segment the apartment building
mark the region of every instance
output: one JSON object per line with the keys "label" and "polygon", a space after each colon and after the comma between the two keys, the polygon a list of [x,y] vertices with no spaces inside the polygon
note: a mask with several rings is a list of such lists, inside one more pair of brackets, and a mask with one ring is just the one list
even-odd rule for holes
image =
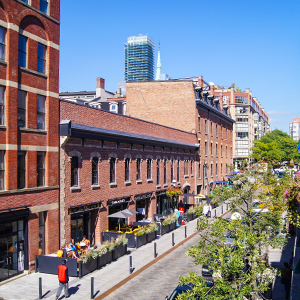
{"label": "apartment building", "polygon": [[59,82],[59,39],[60,17],[60,0],[49,1],[41,0],[7,0],[0,2],[0,200],[0,281],[20,273],[33,267],[35,255],[52,253],[58,249],[59,243],[58,237],[59,227],[58,221],[59,183],[59,134],[58,130],[59,112],[58,86]]}
{"label": "apartment building", "polygon": [[224,176],[230,172],[228,166],[233,163],[232,135],[233,125],[235,121],[230,117],[228,107],[221,102],[218,97],[213,97],[213,91],[214,87],[205,82],[202,76],[175,80],[138,82],[127,82],[126,86],[127,90],[126,100],[127,110],[126,115],[160,124],[188,132],[195,133],[200,146],[196,161],[193,163],[194,177],[195,183],[197,187],[197,194],[208,195],[211,189],[216,184],[225,180]]}
{"label": "apartment building", "polygon": [[255,140],[261,138],[265,133],[270,132],[269,118],[259,102],[256,98],[252,96],[252,93],[249,88],[244,91],[237,91],[233,88],[222,88],[218,86],[214,86],[214,90],[209,93],[212,95],[229,108],[230,115],[235,121],[233,128],[233,153],[234,161],[249,159],[249,155],[251,154],[251,149]]}
{"label": "apartment building", "polygon": [[293,118],[293,122],[291,123],[289,123],[289,135],[294,139],[292,140],[297,140],[297,142],[300,138],[300,118]]}

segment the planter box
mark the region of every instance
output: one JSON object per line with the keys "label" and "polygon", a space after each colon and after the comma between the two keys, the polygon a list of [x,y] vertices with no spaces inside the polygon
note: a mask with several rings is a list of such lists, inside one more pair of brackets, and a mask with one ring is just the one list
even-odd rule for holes
{"label": "planter box", "polygon": [[111,263],[113,257],[112,252],[113,251],[108,251],[108,252],[104,254],[97,258],[98,260],[98,268],[102,268],[100,267],[107,265],[105,264]]}
{"label": "planter box", "polygon": [[136,236],[136,248],[138,248],[146,244],[147,242],[146,238],[146,234],[145,234],[141,236]]}
{"label": "planter box", "polygon": [[156,239],[156,231],[155,231],[153,232],[152,232],[148,234],[146,234],[146,241],[147,243],[151,242]]}
{"label": "planter box", "polygon": [[195,214],[193,213],[189,214],[187,214],[187,220],[188,222],[194,220],[195,218]]}
{"label": "planter box", "polygon": [[127,237],[128,241],[127,247],[134,248],[135,248],[135,235],[133,234],[126,234],[126,239]]}
{"label": "planter box", "polygon": [[94,271],[98,268],[98,265],[97,258],[95,259],[90,258],[86,263],[80,262],[81,264],[81,269],[80,267],[81,272],[80,277],[85,275]]}
{"label": "planter box", "polygon": [[113,251],[112,252],[112,258],[113,260],[117,260],[120,257],[126,254],[127,252],[127,245],[117,245]]}
{"label": "planter box", "polygon": [[169,232],[170,231],[170,227],[169,224],[167,225],[162,225],[161,228],[161,235],[163,235]]}
{"label": "planter box", "polygon": [[[47,256],[39,255],[38,258],[38,271],[41,273],[53,274],[57,275],[58,273],[58,267],[62,262],[63,258],[59,257]],[[75,259],[67,259],[67,263],[66,264],[68,268],[68,275],[73,277],[77,277],[78,276],[77,271],[77,260]]]}
{"label": "planter box", "polygon": [[176,229],[176,222],[169,224],[170,230],[171,231],[175,229]]}

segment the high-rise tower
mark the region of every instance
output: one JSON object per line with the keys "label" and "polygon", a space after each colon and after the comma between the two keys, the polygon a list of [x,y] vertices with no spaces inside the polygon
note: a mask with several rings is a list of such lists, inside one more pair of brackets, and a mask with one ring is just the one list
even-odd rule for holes
{"label": "high-rise tower", "polygon": [[155,43],[151,38],[146,35],[141,35],[139,36],[135,36],[129,37],[125,46],[125,81],[148,81],[154,79],[154,57]]}

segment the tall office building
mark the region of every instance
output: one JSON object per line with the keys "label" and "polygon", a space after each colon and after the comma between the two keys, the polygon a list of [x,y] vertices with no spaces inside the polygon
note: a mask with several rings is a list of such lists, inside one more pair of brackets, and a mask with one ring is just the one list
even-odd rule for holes
{"label": "tall office building", "polygon": [[148,81],[154,79],[154,59],[155,43],[151,38],[146,35],[141,35],[139,36],[135,36],[129,37],[125,46],[125,81]]}
{"label": "tall office building", "polygon": [[300,138],[300,118],[293,118],[293,122],[291,123],[289,123],[289,134],[293,139],[294,140],[299,140]]}

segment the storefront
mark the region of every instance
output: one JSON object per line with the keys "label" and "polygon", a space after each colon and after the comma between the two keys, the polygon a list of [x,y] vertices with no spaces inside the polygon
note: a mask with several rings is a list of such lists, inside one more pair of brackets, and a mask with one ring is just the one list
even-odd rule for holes
{"label": "storefront", "polygon": [[103,202],[103,199],[102,201],[90,203],[83,205],[71,206],[68,210],[68,214],[71,215],[71,237],[76,243],[81,241],[85,235],[87,239],[90,240],[91,244],[94,244],[94,236],[95,228],[95,224],[92,224],[91,221],[92,219],[96,219],[96,215],[97,215],[100,207]]}
{"label": "storefront", "polygon": [[136,204],[136,212],[137,210],[139,212],[136,217],[137,222],[138,221],[146,219],[148,219],[149,216],[148,215],[149,207],[152,195],[152,192],[147,192],[149,193],[138,194],[134,197]]}
{"label": "storefront", "polygon": [[[128,197],[121,197],[112,199],[108,199],[107,203],[108,209],[108,215],[110,215],[122,210],[128,208],[128,203],[130,202],[131,196],[126,196]],[[107,228],[111,231],[118,230],[119,228],[119,221],[120,223],[120,227],[124,227],[125,225],[125,219],[112,218],[108,218],[109,220],[109,228]]]}
{"label": "storefront", "polygon": [[170,198],[166,195],[166,191],[168,190],[161,190],[156,192],[157,202],[157,214],[167,215],[173,212],[173,210],[171,207]]}
{"label": "storefront", "polygon": [[6,212],[0,213],[0,281],[8,278],[18,274],[22,272],[26,269],[28,269],[28,227],[29,209],[26,207],[22,209],[13,208]]}

